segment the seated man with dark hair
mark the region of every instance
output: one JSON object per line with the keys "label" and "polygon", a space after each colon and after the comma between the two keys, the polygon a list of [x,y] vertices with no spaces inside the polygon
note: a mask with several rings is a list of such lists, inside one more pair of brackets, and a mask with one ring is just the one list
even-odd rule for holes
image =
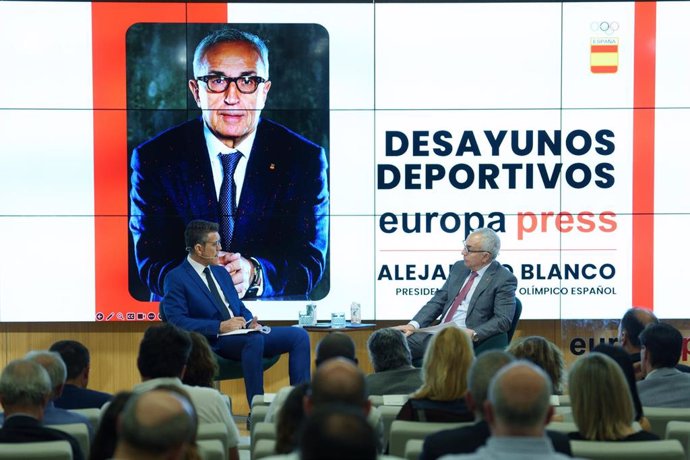
{"label": "seated man with dark hair", "polygon": [[374,430],[360,410],[346,405],[329,404],[315,410],[306,420],[299,445],[301,460],[314,460],[327,458],[331,460],[348,460],[352,459],[367,460],[375,460],[377,456],[377,439]]}
{"label": "seated man with dark hair", "polygon": [[643,377],[640,361],[641,360],[640,353],[641,347],[639,335],[648,324],[658,324],[658,320],[652,311],[641,308],[629,308],[622,318],[618,328],[618,342],[623,349],[629,354],[632,360],[635,372],[635,378],[640,381]]}
{"label": "seated man with dark hair", "polygon": [[56,407],[66,409],[100,408],[111,399],[111,395],[106,393],[89,389],[87,387],[89,379],[90,365],[90,357],[88,349],[79,342],[71,340],[64,340],[53,343],[50,348],[50,351],[59,353],[67,369],[67,376],[61,396],[54,401]]}
{"label": "seated man with dark hair", "polygon": [[48,372],[38,363],[24,359],[10,362],[0,375],[0,402],[4,409],[4,423],[0,429],[0,443],[21,443],[47,441],[68,441],[71,447],[74,460],[82,460],[83,456],[78,442],[71,436],[61,431],[45,427],[42,423],[46,406],[50,400],[53,390]]}
{"label": "seated man with dark hair", "polygon": [[683,337],[677,329],[667,323],[651,324],[640,333],[641,353],[641,365],[643,374],[645,378],[637,383],[639,397],[644,407],[667,407],[686,408],[690,407],[690,374],[682,372],[675,368],[679,361],[682,351]]}
{"label": "seated man with dark hair", "polygon": [[420,369],[412,366],[410,349],[403,333],[399,330],[391,328],[376,330],[369,338],[367,342],[368,353],[375,372],[366,376],[368,390],[370,395],[398,394],[409,394],[420,388],[423,383]]}

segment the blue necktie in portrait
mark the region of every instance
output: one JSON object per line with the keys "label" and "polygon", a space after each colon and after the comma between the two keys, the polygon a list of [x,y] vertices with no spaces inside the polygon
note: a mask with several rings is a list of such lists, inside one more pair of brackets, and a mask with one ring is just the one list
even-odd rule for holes
{"label": "blue necktie in portrait", "polygon": [[237,208],[236,203],[236,185],[234,179],[234,174],[242,154],[238,151],[219,155],[223,168],[223,180],[221,186],[219,197],[220,217],[220,223],[219,221],[222,248],[227,251],[230,251],[230,245],[233,237],[235,218]]}

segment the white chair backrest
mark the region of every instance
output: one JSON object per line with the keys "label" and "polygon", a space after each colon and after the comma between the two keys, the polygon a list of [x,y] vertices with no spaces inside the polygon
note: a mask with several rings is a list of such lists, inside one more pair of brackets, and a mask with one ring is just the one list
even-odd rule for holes
{"label": "white chair backrest", "polygon": [[204,440],[197,440],[197,446],[198,452],[202,460],[226,460],[228,455],[227,449],[223,446],[221,441],[216,439],[206,439]]}
{"label": "white chair backrest", "polygon": [[644,416],[649,420],[652,432],[662,438],[665,436],[667,423],[670,421],[690,421],[690,408],[673,408],[651,407],[643,407]]}
{"label": "white chair backrest", "polygon": [[250,441],[250,449],[253,451],[258,441],[266,439],[267,440],[276,440],[276,427],[274,423],[260,422],[255,425],[257,426],[252,426],[252,433]]}
{"label": "white chair backrest", "polygon": [[69,411],[85,416],[89,421],[95,432],[97,430],[101,414],[101,409],[95,408],[89,408],[85,409],[73,409]]}
{"label": "white chair backrest", "polygon": [[73,460],[71,445],[68,441],[47,441],[45,442],[15,443],[4,443],[0,444],[0,459],[5,460]]}
{"label": "white chair backrest", "polygon": [[553,422],[549,423],[546,427],[547,430],[555,431],[557,432],[566,434],[572,432],[577,432],[578,428],[574,422],[565,421],[563,422]]}
{"label": "white chair backrest", "polygon": [[383,426],[383,437],[382,441],[384,446],[388,445],[389,440],[390,436],[390,431],[392,423],[396,418],[400,411],[400,407],[396,406],[388,406],[382,405],[377,407],[377,409],[381,415],[381,419]]}
{"label": "white chair backrest", "polygon": [[220,422],[218,423],[205,423],[199,424],[197,435],[197,441],[210,440],[217,440],[221,442],[226,458],[228,454],[229,444],[230,440],[226,425]]}
{"label": "white chair backrest", "polygon": [[417,460],[419,459],[423,449],[424,440],[412,439],[407,441],[405,449],[404,458],[407,460]]}
{"label": "white chair backrest", "polygon": [[275,447],[276,441],[269,439],[262,439],[257,442],[252,451],[252,460],[258,460],[270,456],[275,455]]}
{"label": "white chair backrest", "polygon": [[86,424],[82,423],[77,423],[73,424],[46,425],[46,426],[69,434],[77,440],[80,446],[84,459],[89,458],[90,444],[89,432]]}
{"label": "white chair backrest", "polygon": [[475,422],[455,423],[445,423],[423,422],[408,421],[394,420],[391,426],[389,441],[389,453],[394,456],[400,457],[404,457],[407,442],[412,439],[423,439],[429,434],[444,430],[472,424]]}
{"label": "white chair backrest", "polygon": [[685,454],[679,441],[675,440],[649,441],[621,442],[591,441],[573,441],[570,443],[573,456],[596,460],[685,460]]}
{"label": "white chair backrest", "polygon": [[686,455],[687,460],[690,460],[690,422],[674,421],[670,421],[667,425],[665,439],[673,439],[678,440],[685,449]]}

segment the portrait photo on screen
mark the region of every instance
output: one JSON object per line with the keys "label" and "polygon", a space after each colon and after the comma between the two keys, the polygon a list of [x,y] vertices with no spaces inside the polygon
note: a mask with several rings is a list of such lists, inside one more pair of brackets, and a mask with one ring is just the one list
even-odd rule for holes
{"label": "portrait photo on screen", "polygon": [[219,263],[229,267],[239,293],[245,299],[292,300],[325,298],[330,288],[329,255],[330,190],[329,185],[329,39],[327,30],[319,24],[206,24],[142,23],[132,25],[126,33],[127,119],[129,233],[129,291],[134,300],[155,301],[163,297],[165,275],[187,257],[184,229],[191,220],[202,219],[219,223],[220,248],[208,248]]}

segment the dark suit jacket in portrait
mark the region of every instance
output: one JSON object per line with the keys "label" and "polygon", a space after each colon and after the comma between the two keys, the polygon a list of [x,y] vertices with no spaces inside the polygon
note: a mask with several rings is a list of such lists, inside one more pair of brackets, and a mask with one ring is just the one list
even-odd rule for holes
{"label": "dark suit jacket in portrait", "polygon": [[[212,346],[217,342],[220,322],[230,318],[229,313],[219,305],[212,296],[211,292],[188,261],[184,260],[179,266],[168,273],[165,282],[165,290],[166,294],[160,304],[161,316],[167,321],[185,330],[198,332],[206,337]],[[244,317],[246,321],[251,321],[253,315],[239,298],[229,275],[224,267],[211,265],[209,267],[229,304],[234,316]]]}
{"label": "dark suit jacket in portrait", "polygon": [[[492,336],[509,331],[515,310],[515,292],[517,285],[516,277],[498,262],[494,260],[489,265],[480,280],[470,301],[466,318],[466,327],[472,329],[476,332],[480,342]],[[422,327],[430,326],[433,321],[444,316],[451,306],[454,299],[460,290],[466,278],[470,275],[470,271],[465,265],[464,261],[458,261],[453,266],[444,284],[413,318]]]}
{"label": "dark suit jacket in portrait", "polygon": [[[481,421],[474,424],[431,434],[426,437],[423,446],[423,450],[419,460],[435,460],[445,455],[452,454],[467,454],[475,452],[478,448],[482,447],[490,436],[490,429],[487,421]],[[571,456],[571,451],[568,436],[564,434],[547,430],[547,435],[550,439],[556,452]]]}
{"label": "dark suit jacket in portrait", "polygon": [[686,373],[674,368],[659,368],[649,375],[643,380],[637,382],[637,386],[639,397],[643,407],[690,408],[690,374]]}
{"label": "dark suit jacket in portrait", "polygon": [[[222,249],[256,258],[262,266],[264,275],[263,296],[307,295],[324,275],[329,233],[329,201],[327,161],[323,148],[280,125],[262,118],[258,125],[240,197],[231,247]],[[200,219],[219,222],[219,206],[203,129],[203,120],[199,118],[171,128],[136,148],[131,158],[130,224],[139,276],[152,292],[152,301],[163,296],[163,284],[166,274],[186,258],[184,231],[189,220]]]}
{"label": "dark suit jacket in portrait", "polygon": [[68,441],[71,445],[74,460],[82,460],[83,456],[77,440],[68,434],[55,429],[45,427],[36,419],[32,417],[24,415],[14,415],[5,420],[0,430],[0,444],[5,443],[20,443],[50,441]]}

